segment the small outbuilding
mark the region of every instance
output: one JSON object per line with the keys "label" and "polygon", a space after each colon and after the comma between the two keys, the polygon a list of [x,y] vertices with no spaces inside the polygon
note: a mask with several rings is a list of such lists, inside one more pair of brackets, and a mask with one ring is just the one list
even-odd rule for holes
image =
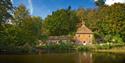
{"label": "small outbuilding", "polygon": [[68,36],[49,36],[47,42],[52,43],[58,44],[60,42],[69,42],[70,41],[70,37]]}
{"label": "small outbuilding", "polygon": [[93,38],[93,32],[87,27],[83,24],[82,25],[82,26],[78,28],[76,33],[75,36],[76,43],[84,45],[88,44],[92,44]]}

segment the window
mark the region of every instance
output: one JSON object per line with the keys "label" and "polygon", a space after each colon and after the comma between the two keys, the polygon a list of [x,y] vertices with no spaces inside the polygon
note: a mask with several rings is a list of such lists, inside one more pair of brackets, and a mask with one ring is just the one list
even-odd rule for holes
{"label": "window", "polygon": [[88,36],[91,37],[91,35]]}
{"label": "window", "polygon": [[80,35],[77,36],[80,37]]}
{"label": "window", "polygon": [[82,42],[85,43],[85,41]]}

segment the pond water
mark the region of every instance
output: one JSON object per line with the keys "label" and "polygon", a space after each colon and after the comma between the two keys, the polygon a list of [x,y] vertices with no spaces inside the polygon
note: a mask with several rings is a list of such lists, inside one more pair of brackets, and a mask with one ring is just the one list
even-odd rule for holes
{"label": "pond water", "polygon": [[50,53],[44,53],[34,54],[30,54],[26,55],[28,54],[22,55],[6,55],[4,54],[0,55],[0,63],[125,63],[125,54],[121,53],[123,54],[118,53],[120,54],[108,53],[98,53],[82,52],[76,52],[60,53],[52,53],[48,52]]}

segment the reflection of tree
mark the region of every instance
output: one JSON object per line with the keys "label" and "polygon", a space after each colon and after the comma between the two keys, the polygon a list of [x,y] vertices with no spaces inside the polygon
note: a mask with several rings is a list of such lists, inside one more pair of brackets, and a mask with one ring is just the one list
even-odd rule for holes
{"label": "reflection of tree", "polygon": [[78,63],[92,63],[92,53],[88,53],[84,52],[85,53],[79,53],[78,58]]}
{"label": "reflection of tree", "polygon": [[85,52],[83,53],[78,53],[77,57],[76,55],[77,62],[75,63],[125,63],[125,54],[120,54],[116,53],[118,54],[110,53],[90,53],[86,52],[88,53]]}
{"label": "reflection of tree", "polygon": [[125,54],[120,54],[106,53],[96,53],[94,54],[93,55],[93,63],[125,63]]}

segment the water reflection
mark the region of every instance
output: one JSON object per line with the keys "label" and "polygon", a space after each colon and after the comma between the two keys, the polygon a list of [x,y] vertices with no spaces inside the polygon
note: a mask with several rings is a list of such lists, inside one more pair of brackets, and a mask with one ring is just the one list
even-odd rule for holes
{"label": "water reflection", "polygon": [[86,52],[88,53],[84,52],[83,53],[79,52],[71,52],[69,53],[43,53],[31,55],[0,55],[0,63],[125,63],[125,54],[121,54],[107,53],[94,53]]}
{"label": "water reflection", "polygon": [[78,62],[75,63],[92,63],[92,53],[87,52],[89,53],[84,52],[83,53],[79,53],[78,56]]}
{"label": "water reflection", "polygon": [[113,54],[115,53],[93,53],[93,63],[125,63],[125,54],[121,53]]}

